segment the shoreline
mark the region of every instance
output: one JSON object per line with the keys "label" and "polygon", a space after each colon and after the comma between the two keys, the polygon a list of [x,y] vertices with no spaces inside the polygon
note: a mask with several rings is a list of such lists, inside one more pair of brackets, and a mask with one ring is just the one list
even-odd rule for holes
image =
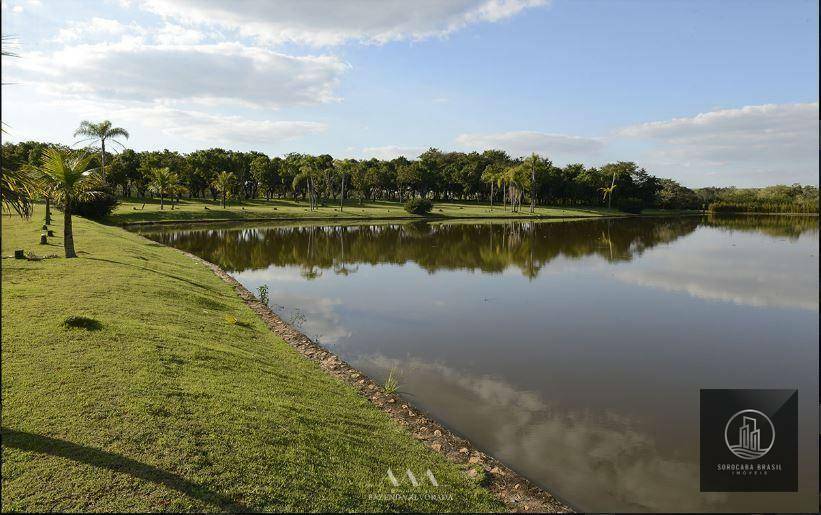
{"label": "shoreline", "polygon": [[580,216],[576,215],[504,215],[500,216],[486,215],[442,216],[387,216],[365,217],[318,216],[296,217],[265,217],[158,220],[143,220],[119,222],[104,221],[106,224],[123,228],[136,227],[201,225],[214,224],[272,223],[277,222],[291,223],[308,222],[326,222],[335,224],[350,223],[384,222],[391,221],[400,223],[415,222],[453,222],[469,220],[504,221],[522,221],[535,220],[540,221],[561,220],[574,221],[674,217],[711,215],[716,216],[786,216],[819,217],[819,213],[779,213],[691,211],[689,212],[656,212],[644,214],[625,213],[621,214]]}
{"label": "shoreline", "polygon": [[326,373],[341,380],[400,425],[406,428],[414,439],[418,440],[431,450],[443,456],[449,461],[465,467],[469,476],[484,475],[483,486],[494,495],[512,512],[541,512],[570,513],[574,511],[569,504],[512,469],[494,457],[478,449],[467,439],[457,434],[398,394],[387,394],[381,385],[366,375],[285,322],[238,281],[217,265],[183,250],[165,246],[176,251],[205,266],[221,279],[233,287],[236,294],[263,322],[269,329],[297,351],[303,357],[315,363]]}
{"label": "shoreline", "polygon": [[[584,220],[589,219],[596,220],[662,216],[666,215],[643,215],[621,214],[623,215],[589,216],[565,215],[536,215],[490,216],[468,215],[455,217],[447,216],[410,216],[404,217],[390,216],[368,217],[329,217],[325,216],[315,217],[262,217],[207,219],[175,220],[152,220],[117,222],[110,224],[122,228],[132,227],[164,225],[215,224],[236,223],[273,222],[329,222],[336,223],[382,221],[412,222],[421,221],[425,222],[438,221],[481,220],[514,220],[518,221],[533,220]],[[668,216],[683,216],[678,214]]]}

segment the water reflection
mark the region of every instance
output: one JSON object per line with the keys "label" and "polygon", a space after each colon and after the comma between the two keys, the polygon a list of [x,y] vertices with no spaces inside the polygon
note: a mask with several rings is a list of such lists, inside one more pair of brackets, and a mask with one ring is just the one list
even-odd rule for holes
{"label": "water reflection", "polygon": [[486,375],[472,375],[445,365],[417,360],[391,359],[381,355],[372,355],[362,360],[364,368],[381,370],[403,369],[403,389],[419,398],[436,394],[433,389],[444,390],[452,400],[445,416],[454,425],[481,428],[471,436],[528,475],[557,478],[553,483],[564,491],[598,491],[609,497],[609,509],[619,511],[693,511],[716,510],[727,500],[727,495],[716,493],[698,495],[681,486],[699,484],[698,464],[671,453],[662,453],[652,435],[643,432],[640,424],[611,410],[576,410],[546,400],[537,392],[520,390],[504,380]]}
{"label": "water reflection", "polygon": [[[148,235],[219,264],[251,290],[268,284],[274,309],[342,357],[381,381],[393,366],[401,371],[401,390],[420,407],[582,510],[660,511],[811,511],[817,506],[818,219],[806,217],[729,217],[724,216],[545,223],[440,223],[294,227],[284,226],[171,230]],[[698,491],[698,392],[700,388],[799,388],[799,493],[703,494]]]}
{"label": "water reflection", "polygon": [[359,264],[403,264],[411,262],[432,273],[441,270],[468,270],[499,274],[513,265],[528,277],[535,277],[545,265],[560,256],[574,258],[595,254],[609,261],[628,261],[652,247],[670,242],[695,230],[700,221],[695,217],[664,219],[649,224],[641,220],[609,220],[572,223],[477,223],[471,224],[413,223],[386,225],[316,226],[281,226],[241,229],[179,230],[146,234],[157,241],[196,253],[230,272],[267,268],[271,265],[282,266],[298,265],[306,279],[318,278],[325,270],[340,275],[356,274]]}

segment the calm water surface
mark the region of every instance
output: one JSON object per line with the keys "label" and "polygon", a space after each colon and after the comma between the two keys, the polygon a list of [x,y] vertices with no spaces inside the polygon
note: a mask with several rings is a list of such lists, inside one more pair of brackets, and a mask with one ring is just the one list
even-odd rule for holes
{"label": "calm water surface", "polygon": [[[404,396],[480,446],[582,510],[681,511],[815,511],[818,506],[818,443],[819,235],[817,218],[753,217],[685,217],[679,218],[548,223],[511,222],[186,229],[146,234],[155,240],[190,251],[225,268],[251,291],[268,284],[272,306],[283,318],[380,382],[395,367]],[[799,493],[699,493],[699,388],[799,388]]]}

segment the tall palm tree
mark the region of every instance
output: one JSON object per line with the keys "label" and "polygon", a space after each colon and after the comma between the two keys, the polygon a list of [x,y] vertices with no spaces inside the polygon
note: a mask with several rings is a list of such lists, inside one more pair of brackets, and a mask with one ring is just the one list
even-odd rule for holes
{"label": "tall palm tree", "polygon": [[490,184],[490,209],[493,210],[494,185],[499,181],[499,175],[498,171],[494,165],[489,165],[491,166],[486,167],[481,176],[481,180]]}
{"label": "tall palm tree", "polygon": [[55,197],[62,201],[64,216],[64,242],[65,258],[72,258],[77,257],[74,247],[72,220],[72,201],[83,195],[94,195],[93,187],[99,185],[99,177],[95,174],[96,170],[89,170],[88,166],[93,156],[87,154],[80,156],[72,156],[69,152],[61,151],[53,148],[49,148],[43,151],[42,164],[39,168],[29,167],[29,170],[35,171],[42,175],[44,181],[52,187]]}
{"label": "tall palm tree", "polygon": [[[162,211],[164,208],[164,197],[176,191],[179,181],[177,174],[173,172],[167,167],[161,168],[151,168],[151,180],[149,186],[151,190],[160,195],[161,204],[159,205]],[[173,208],[173,201],[172,203],[172,210]]]}
{"label": "tall palm tree", "polygon": [[110,140],[124,148],[126,148],[116,138],[120,137],[129,138],[129,134],[127,130],[119,127],[113,127],[111,122],[107,120],[98,123],[94,123],[84,120],[74,134],[74,137],[83,136],[87,138],[79,142],[94,141],[99,141],[101,145],[101,175],[104,181],[106,179],[105,172],[105,151],[106,140]]}
{"label": "tall palm tree", "polygon": [[530,163],[531,177],[531,181],[530,190],[531,188],[530,197],[531,204],[530,207],[530,214],[535,212],[536,184],[536,176],[535,172],[538,159],[538,155],[534,152],[529,159]]}
{"label": "tall palm tree", "polygon": [[212,184],[212,185],[217,191],[221,193],[222,199],[222,207],[226,208],[226,201],[232,190],[235,178],[235,176],[232,172],[222,171],[217,175]]}

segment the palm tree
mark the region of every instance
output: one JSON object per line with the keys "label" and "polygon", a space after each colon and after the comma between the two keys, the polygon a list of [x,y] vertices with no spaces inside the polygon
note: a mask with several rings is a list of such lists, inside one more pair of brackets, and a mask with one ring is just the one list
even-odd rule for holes
{"label": "palm tree", "polygon": [[105,179],[105,148],[106,140],[110,140],[124,148],[126,148],[116,138],[120,137],[129,138],[129,134],[127,130],[119,127],[112,127],[112,123],[108,119],[98,123],[94,123],[84,120],[74,134],[74,137],[83,136],[88,137],[80,142],[93,141],[100,141],[101,147],[101,174],[104,181]]}
{"label": "palm tree", "polygon": [[310,204],[310,209],[313,210],[317,208],[316,189],[316,175],[318,174],[317,167],[316,158],[312,156],[305,156],[299,169],[300,173],[294,178],[294,184],[299,185],[302,181],[306,181],[308,185]]}
{"label": "palm tree", "polygon": [[222,171],[217,175],[212,184],[212,185],[222,196],[222,207],[226,208],[226,201],[231,192],[235,178],[235,176],[232,172]]}
{"label": "palm tree", "polygon": [[99,185],[99,179],[94,170],[89,170],[88,166],[93,156],[87,154],[77,157],[72,156],[69,152],[61,151],[53,148],[49,148],[43,151],[42,164],[39,168],[30,167],[29,170],[35,171],[42,175],[44,181],[52,187],[55,197],[62,201],[64,216],[64,242],[65,258],[72,258],[77,257],[74,247],[72,224],[72,201],[83,195],[94,195],[93,187]]}
{"label": "palm tree", "polygon": [[615,181],[615,173],[614,171],[610,187],[603,187],[598,190],[603,192],[603,201],[608,199],[608,209],[612,208],[611,207],[613,192],[616,186]]}
{"label": "palm tree", "polygon": [[530,161],[531,177],[531,181],[530,190],[531,188],[530,197],[531,202],[530,209],[530,213],[535,213],[536,183],[536,176],[535,172],[537,163],[539,159],[537,154],[533,153],[528,160]]}
{"label": "palm tree", "polygon": [[499,174],[495,166],[491,165],[486,167],[482,174],[481,179],[484,182],[488,182],[490,185],[490,209],[493,210],[494,185],[500,179]]}
{"label": "palm tree", "polygon": [[178,176],[167,167],[161,168],[152,168],[150,172],[151,178],[149,188],[156,193],[160,195],[161,204],[159,205],[162,211],[164,208],[164,197],[167,195],[175,192],[179,182]]}

